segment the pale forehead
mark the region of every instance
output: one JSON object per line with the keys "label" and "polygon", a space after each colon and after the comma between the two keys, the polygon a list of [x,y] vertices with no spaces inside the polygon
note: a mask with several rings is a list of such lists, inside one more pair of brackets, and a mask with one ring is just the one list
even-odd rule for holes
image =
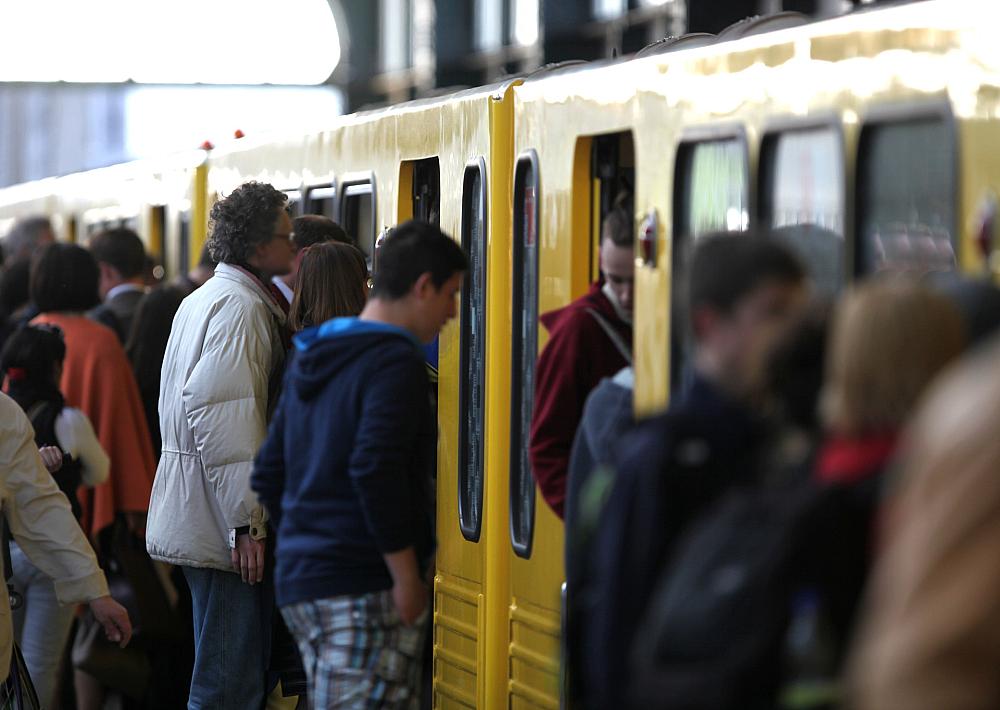
{"label": "pale forehead", "polygon": [[603,240],[601,247],[601,259],[605,270],[612,269],[617,272],[631,272],[634,268],[634,255],[632,247],[618,246],[609,240]]}

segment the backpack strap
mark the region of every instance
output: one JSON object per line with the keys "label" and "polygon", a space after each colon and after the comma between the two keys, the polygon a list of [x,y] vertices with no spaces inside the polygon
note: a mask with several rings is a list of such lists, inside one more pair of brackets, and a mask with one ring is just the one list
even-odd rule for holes
{"label": "backpack strap", "polygon": [[590,308],[584,309],[592,316],[611,341],[614,346],[626,361],[627,365],[631,367],[633,363],[632,358],[631,348],[620,334],[605,317],[595,310]]}

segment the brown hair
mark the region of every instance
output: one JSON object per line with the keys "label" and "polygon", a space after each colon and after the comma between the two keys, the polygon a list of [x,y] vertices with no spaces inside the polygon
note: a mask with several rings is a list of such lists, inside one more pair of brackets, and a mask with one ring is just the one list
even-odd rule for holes
{"label": "brown hair", "polygon": [[927,386],[942,369],[961,353],[966,341],[960,313],[945,296],[908,279],[874,280],[853,289],[836,308],[826,361],[827,374],[823,399],[823,412],[826,425],[839,434],[853,436],[865,433],[896,430],[905,423]]}
{"label": "brown hair", "polygon": [[338,242],[326,242],[306,248],[299,269],[297,283],[289,314],[289,323],[292,329],[297,331],[307,327],[318,325],[331,318],[358,315],[365,305],[367,298],[367,270],[364,256],[356,247]]}

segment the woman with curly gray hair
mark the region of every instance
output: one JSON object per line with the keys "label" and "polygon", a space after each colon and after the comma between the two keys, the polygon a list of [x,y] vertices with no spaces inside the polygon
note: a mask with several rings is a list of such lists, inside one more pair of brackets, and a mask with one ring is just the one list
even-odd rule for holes
{"label": "woman with curly gray hair", "polygon": [[237,188],[212,208],[209,252],[219,262],[213,278],[183,301],[174,319],[164,359],[159,398],[162,452],[152,491],[146,543],[152,558],[180,566],[190,586],[194,619],[195,659],[188,707],[208,707],[223,710],[264,706],[266,655],[270,634],[268,600],[262,585],[267,516],[248,485],[254,456],[264,439],[270,414],[276,404],[284,356],[285,312],[270,288],[271,278],[291,270],[293,255],[290,239],[292,228],[284,194],[267,184],[251,182]]}

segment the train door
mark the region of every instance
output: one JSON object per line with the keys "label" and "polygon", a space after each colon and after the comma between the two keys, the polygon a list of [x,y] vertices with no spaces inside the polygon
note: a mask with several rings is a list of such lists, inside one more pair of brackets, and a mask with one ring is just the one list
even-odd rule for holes
{"label": "train door", "polygon": [[[464,279],[457,333],[451,328],[441,335],[443,377],[440,388],[440,463],[437,483],[439,544],[434,589],[434,674],[435,708],[473,708],[489,706],[485,699],[487,636],[486,576],[487,542],[491,537],[486,521],[486,474],[487,242],[488,238],[486,164],[482,157],[466,166],[461,176],[460,223],[454,224],[471,265]],[[414,212],[426,217],[438,198],[433,194],[437,171],[419,181],[432,189],[422,191],[416,182],[411,193],[414,197]],[[448,195],[448,207],[458,202]]]}
{"label": "train door", "polygon": [[530,431],[535,385],[536,363],[539,351],[539,286],[540,264],[539,215],[540,178],[538,156],[533,150],[519,155],[514,172],[512,250],[513,262],[510,379],[509,533],[513,554],[511,558],[508,618],[509,649],[508,670],[508,706],[513,709],[533,707],[557,708],[559,695],[560,585],[562,581],[562,534],[560,521],[544,502],[538,502],[529,456]]}

